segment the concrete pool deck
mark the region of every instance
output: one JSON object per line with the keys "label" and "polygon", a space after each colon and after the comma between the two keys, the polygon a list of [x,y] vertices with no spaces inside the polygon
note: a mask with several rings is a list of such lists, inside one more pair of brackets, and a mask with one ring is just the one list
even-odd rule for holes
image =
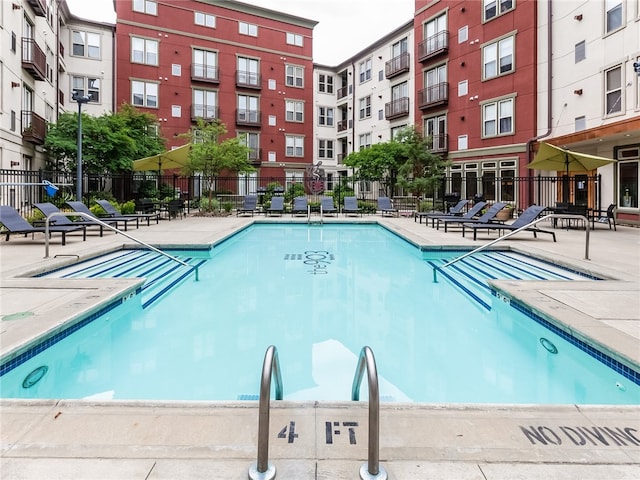
{"label": "concrete pool deck", "polygon": [[[0,477],[4,479],[150,479],[200,478],[245,479],[250,464],[256,460],[258,411],[256,402],[126,402],[1,400],[0,405]],[[549,478],[578,479],[636,479],[640,477],[640,406],[599,406],[382,404],[380,416],[380,461],[391,479],[468,479],[479,480]],[[552,316],[577,335],[598,344],[613,356],[640,366],[640,229],[618,225],[618,232],[599,224],[590,235],[590,260],[584,260],[585,231],[556,229],[557,244],[545,236],[536,240],[527,232],[505,241],[504,245],[610,279],[606,281],[550,282],[495,282],[494,287],[535,307],[540,314]],[[57,235],[50,244],[50,258],[44,259],[44,243],[41,235],[34,240],[17,236],[0,245],[0,344],[3,356],[68,320],[91,311],[102,302],[135,288],[138,281],[105,279],[90,286],[78,279],[68,283],[53,279],[24,277],[76,259],[65,255],[85,257],[132,243],[127,238],[107,232],[102,238],[91,232],[85,242],[71,234],[63,248]],[[278,479],[355,479],[367,455],[367,403],[339,402],[271,402],[270,460],[276,465]],[[218,218],[190,217],[131,230],[127,233],[154,245],[210,244],[226,237],[253,220],[266,221],[259,216]],[[477,242],[463,238],[458,231],[441,232],[407,218],[382,218],[378,215],[360,219],[339,217],[328,221],[378,221],[414,243],[425,246],[447,245],[469,247],[493,238],[481,234]],[[284,216],[267,221],[303,221]],[[261,367],[256,365],[256,382]]]}

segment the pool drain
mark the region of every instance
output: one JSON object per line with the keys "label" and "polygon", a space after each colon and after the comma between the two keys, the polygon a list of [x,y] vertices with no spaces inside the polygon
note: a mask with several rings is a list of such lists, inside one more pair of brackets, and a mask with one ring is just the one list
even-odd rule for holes
{"label": "pool drain", "polygon": [[541,336],[540,341],[540,342],[545,349],[552,354],[557,354],[558,352],[557,348],[556,347],[551,341]]}
{"label": "pool drain", "polygon": [[22,383],[22,387],[26,389],[30,388],[39,382],[44,376],[48,370],[48,366],[39,366],[31,372],[26,376]]}

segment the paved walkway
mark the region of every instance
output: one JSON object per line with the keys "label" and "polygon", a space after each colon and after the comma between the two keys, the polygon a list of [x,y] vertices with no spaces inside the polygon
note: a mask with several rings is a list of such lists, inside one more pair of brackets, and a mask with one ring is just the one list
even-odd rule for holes
{"label": "paved walkway", "polygon": [[[246,402],[143,402],[23,401],[1,400],[0,405],[0,478],[5,479],[152,479],[199,478],[244,479],[256,456],[257,406]],[[383,404],[381,412],[380,461],[391,479],[523,479],[547,477],[569,479],[640,479],[640,407]],[[558,243],[544,236],[535,241],[529,233],[519,234],[504,245],[608,278],[600,282],[494,282],[494,287],[511,297],[524,301],[584,338],[598,344],[610,354],[640,368],[640,229],[619,226],[617,233],[599,225],[590,235],[589,260],[585,260],[585,231],[557,229]],[[120,247],[131,242],[121,235],[106,233],[103,239],[92,233],[86,241],[70,236],[64,248],[54,236],[49,258],[44,258],[44,240],[16,237],[0,245],[0,343],[4,357],[43,333],[95,309],[102,302],[133,290],[139,281],[106,279],[95,286],[80,280],[62,284],[57,280],[26,277],[81,258]],[[275,463],[278,479],[354,479],[367,456],[367,404],[316,402],[273,402],[271,417],[270,459]],[[223,239],[251,221],[265,218],[191,218],[163,222],[127,232],[154,245],[209,244]],[[427,246],[469,246],[475,243],[456,232],[443,233],[407,218],[382,218],[378,216],[356,221],[380,221],[414,243]],[[268,221],[290,221],[288,217]]]}

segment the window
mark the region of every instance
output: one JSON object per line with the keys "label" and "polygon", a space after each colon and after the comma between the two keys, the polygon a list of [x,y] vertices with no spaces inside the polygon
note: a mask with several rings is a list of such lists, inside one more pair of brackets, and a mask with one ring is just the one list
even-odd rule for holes
{"label": "window", "polygon": [[576,132],[578,131],[585,130],[586,128],[586,117],[584,116],[580,116],[575,118],[574,122],[574,128]]}
{"label": "window", "polygon": [[194,20],[195,24],[212,28],[216,28],[216,18],[214,15],[195,11],[194,14]]}
{"label": "window", "polygon": [[244,85],[260,86],[259,64],[259,60],[255,59],[243,57],[238,57],[238,83]]}
{"label": "window", "polygon": [[172,117],[180,118],[181,116],[181,106],[179,105],[172,105]]}
{"label": "window", "polygon": [[575,47],[574,51],[575,59],[575,63],[578,63],[586,58],[586,44],[584,40],[574,45],[576,46]]}
{"label": "window", "polygon": [[447,147],[446,122],[446,115],[440,115],[427,118],[424,121],[423,131],[425,136],[430,139],[430,148],[434,151],[446,151]]}
{"label": "window", "polygon": [[72,55],[90,58],[99,59],[100,57],[100,35],[89,32],[74,30],[72,32]]}
{"label": "window", "polygon": [[605,13],[606,29],[606,33],[609,33],[620,28],[622,25],[622,15],[623,11],[622,0],[605,0]]}
{"label": "window", "polygon": [[248,22],[239,22],[239,33],[245,35],[256,37],[258,36],[258,29],[257,25],[246,23]]}
{"label": "window", "polygon": [[359,149],[361,150],[372,147],[371,146],[371,133],[367,133],[359,135]]}
{"label": "window", "polygon": [[638,147],[625,147],[617,149],[616,155],[619,181],[618,204],[620,208],[638,208],[639,183],[640,151]]}
{"label": "window", "polygon": [[334,109],[330,107],[318,107],[318,124],[321,126],[334,126]]}
{"label": "window", "polygon": [[334,79],[332,75],[323,74],[319,74],[318,85],[318,91],[322,93],[333,94],[334,91],[333,86]]}
{"label": "window", "polygon": [[287,86],[298,87],[302,88],[304,81],[304,68],[300,66],[290,65],[286,65],[286,76],[285,83]]}
{"label": "window", "polygon": [[238,137],[243,145],[247,146],[250,150],[248,153],[248,159],[252,161],[259,160],[259,134],[252,132],[239,132]]}
{"label": "window", "polygon": [[300,101],[288,100],[285,103],[286,117],[286,121],[293,122],[304,122],[304,102]]}
{"label": "window", "polygon": [[487,103],[482,105],[483,125],[483,137],[493,137],[501,135],[512,134],[514,131],[513,110],[514,99],[510,98],[495,102]]}
{"label": "window", "polygon": [[286,35],[286,43],[288,44],[302,47],[303,45],[303,36],[301,35],[287,32]]}
{"label": "window", "polygon": [[424,43],[424,52],[422,53],[429,54],[447,47],[448,43],[447,20],[447,14],[445,13],[425,23],[423,33],[425,42]]}
{"label": "window", "polygon": [[268,125],[271,126],[276,126],[277,122],[276,116],[274,115],[269,115],[268,118]]}
{"label": "window", "polygon": [[254,96],[242,95],[238,95],[238,120],[245,121],[243,122],[258,123],[259,121],[259,97]]}
{"label": "window", "polygon": [[514,68],[513,55],[514,37],[510,36],[496,42],[487,45],[483,47],[483,78],[487,79],[512,72]]}
{"label": "window", "polygon": [[153,0],[133,0],[133,11],[141,12],[152,15],[157,15],[157,2]]}
{"label": "window", "polygon": [[608,115],[621,112],[622,110],[622,70],[621,65],[604,71],[605,79],[605,115]]}
{"label": "window", "polygon": [[17,44],[17,40],[16,33],[12,31],[11,36],[11,48],[10,46],[11,52],[15,53],[16,52]]}
{"label": "window", "polygon": [[363,119],[368,118],[371,116],[371,96],[366,96],[368,97],[361,98],[359,101],[359,119]]}
{"label": "window", "polygon": [[464,150],[468,149],[468,136],[466,135],[459,135],[458,138],[458,150]]}
{"label": "window", "polygon": [[359,63],[359,80],[361,84],[371,79],[372,67],[372,62],[371,58]]}
{"label": "window", "polygon": [[468,39],[468,27],[469,26],[465,25],[458,30],[458,43],[463,43],[467,41]]}
{"label": "window", "polygon": [[285,155],[288,157],[304,157],[304,137],[300,136],[290,135],[285,135],[286,150]]}
{"label": "window", "polygon": [[483,0],[484,21],[486,21],[496,17],[514,9],[515,0]]}
{"label": "window", "polygon": [[334,159],[334,141],[330,140],[318,139],[318,158],[323,159]]}
{"label": "window", "polygon": [[218,80],[217,57],[217,52],[207,51],[199,49],[193,49],[193,76],[196,78],[211,80]]}
{"label": "window", "polygon": [[139,63],[151,65],[158,65],[158,41],[156,40],[147,39],[136,37],[131,37],[131,61],[134,63]]}
{"label": "window", "polygon": [[408,40],[406,37],[393,44],[391,48],[391,58],[395,58],[408,51]]}
{"label": "window", "polygon": [[76,92],[78,96],[82,96],[87,95],[90,97],[90,102],[100,103],[100,79],[96,78],[79,76],[73,76],[72,81],[71,90]]}
{"label": "window", "polygon": [[181,65],[179,64],[172,64],[172,76],[181,76]]}
{"label": "window", "polygon": [[464,96],[468,94],[468,82],[467,80],[463,80],[458,83],[458,96]]}
{"label": "window", "polygon": [[132,98],[132,104],[135,106],[140,106],[152,108],[158,108],[158,93],[159,85],[156,83],[140,81],[134,81],[131,82]]}
{"label": "window", "polygon": [[200,117],[206,119],[210,119],[217,118],[217,92],[215,91],[198,89],[193,89],[193,117]]}
{"label": "window", "polygon": [[16,112],[13,110],[11,110],[10,115],[10,131],[16,132]]}

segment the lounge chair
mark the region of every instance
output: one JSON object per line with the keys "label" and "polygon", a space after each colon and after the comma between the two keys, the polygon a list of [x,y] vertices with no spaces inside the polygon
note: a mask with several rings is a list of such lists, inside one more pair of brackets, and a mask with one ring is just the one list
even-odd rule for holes
{"label": "lounge chair", "polygon": [[333,197],[321,197],[320,208],[321,216],[328,215],[332,215],[337,214],[337,210],[334,205]]}
{"label": "lounge chair", "polygon": [[266,216],[273,215],[282,215],[284,212],[284,197],[280,196],[275,196],[271,198],[270,206],[266,209],[265,214]]}
{"label": "lounge chair", "polygon": [[[147,219],[147,226],[150,226],[150,220],[155,219],[157,225],[159,222],[159,213],[156,212],[152,213],[123,214],[107,200],[97,200],[96,201],[106,213],[108,217],[114,218],[115,217],[128,217],[142,219]],[[105,221],[104,217],[102,220]]]}
{"label": "lounge chair", "polygon": [[[513,231],[526,226],[535,220],[547,207],[532,205],[519,215],[519,216],[512,224],[488,223],[462,223],[462,235],[465,236],[465,229],[469,228],[473,229],[473,239],[477,240],[477,233],[478,229],[497,230],[500,237],[502,231]],[[536,226],[533,226],[525,230],[533,232],[535,238],[537,238],[537,233],[546,233],[553,236],[553,241],[556,242],[556,237],[554,232],[540,229]]]}
{"label": "lounge chair", "polygon": [[308,201],[306,196],[300,196],[293,199],[293,204],[291,212],[292,216],[297,215],[309,215],[309,210]]}
{"label": "lounge chair", "polygon": [[258,199],[257,195],[248,195],[244,197],[242,207],[238,208],[236,212],[236,216],[245,215],[249,214],[253,217],[257,207],[257,203]]}
{"label": "lounge chair", "polygon": [[[42,203],[34,203],[33,206],[41,212],[45,217],[49,217],[52,213],[65,213],[65,216],[56,215],[50,221],[50,225],[61,226],[78,226],[78,225],[87,227],[90,226],[99,228],[99,236],[103,237],[104,225],[88,220],[83,219],[76,221],[72,221],[67,217],[68,213],[67,212],[63,212],[57,207],[51,203],[47,202]],[[109,222],[107,218],[104,223],[117,227],[117,222]]]}
{"label": "lounge chair", "polygon": [[610,230],[613,223],[614,231],[617,231],[616,224],[615,214],[616,204],[610,204],[606,210],[602,210],[594,209],[589,212],[589,217],[591,221],[592,225],[592,230],[595,226],[595,223],[607,223]]}
{"label": "lounge chair", "polygon": [[503,209],[507,205],[501,202],[497,202],[492,205],[489,208],[486,212],[476,219],[466,219],[463,217],[453,217],[445,219],[438,219],[438,221],[443,223],[445,228],[445,232],[447,232],[447,226],[450,224],[458,224],[479,223],[486,224],[494,221],[494,219],[499,211]]}
{"label": "lounge chair", "polygon": [[[46,233],[46,227],[34,227],[21,216],[13,207],[7,206],[0,206],[0,222],[6,231],[6,241],[8,241],[11,234],[24,234],[25,236],[30,233]],[[49,233],[62,233],[62,245],[66,245],[66,234],[72,232],[79,231],[83,231],[83,241],[86,240],[86,226],[63,226],[49,225]]]}
{"label": "lounge chair", "polygon": [[[67,201],[66,204],[76,212],[85,214],[95,218],[102,219],[93,214],[89,208],[81,201]],[[135,217],[124,217],[108,217],[107,221],[111,222],[122,223],[124,227],[124,231],[127,231],[127,226],[129,222],[135,221],[137,229],[139,226],[139,219]]]}
{"label": "lounge chair", "polygon": [[478,202],[470,209],[465,213],[461,215],[453,214],[430,214],[427,218],[425,225],[428,225],[428,220],[431,219],[432,228],[440,229],[439,228],[440,221],[453,218],[461,218],[471,220],[480,213],[487,203],[483,201]]}
{"label": "lounge chair", "polygon": [[343,212],[344,215],[358,215],[362,216],[362,212],[358,205],[357,201],[357,197],[353,196],[344,197],[344,201]]}
{"label": "lounge chair", "polygon": [[399,214],[398,209],[393,207],[392,203],[389,197],[378,197],[377,204],[378,210],[380,210],[383,217],[386,215],[393,216],[398,216]]}
{"label": "lounge chair", "polygon": [[440,212],[439,213],[433,212],[416,212],[414,215],[414,222],[419,217],[419,223],[422,223],[422,217],[431,218],[432,216],[453,215],[458,216],[463,215],[464,211],[463,210],[469,201],[465,199],[462,199],[455,205],[449,209],[448,213],[444,213]]}

